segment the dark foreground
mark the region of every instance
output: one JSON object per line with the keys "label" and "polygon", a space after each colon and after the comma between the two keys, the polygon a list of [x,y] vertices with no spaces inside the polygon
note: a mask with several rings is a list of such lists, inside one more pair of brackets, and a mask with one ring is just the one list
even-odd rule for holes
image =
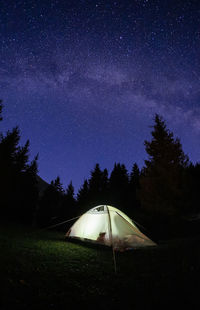
{"label": "dark foreground", "polygon": [[189,307],[194,310],[200,306],[200,238],[174,240],[159,244],[157,248],[138,249],[123,253],[116,253],[117,274],[114,273],[112,254],[110,249],[71,243],[64,241],[64,234],[53,231],[34,231],[9,225],[3,225],[0,229],[0,274],[1,288],[0,310],[15,309],[68,309],[78,307],[89,309],[149,309],[153,308],[162,309],[173,307]]}

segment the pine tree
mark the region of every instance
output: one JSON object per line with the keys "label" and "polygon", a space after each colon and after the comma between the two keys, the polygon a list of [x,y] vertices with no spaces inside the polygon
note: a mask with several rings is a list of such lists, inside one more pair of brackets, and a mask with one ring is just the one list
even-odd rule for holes
{"label": "pine tree", "polygon": [[37,162],[37,156],[31,164],[29,164],[29,141],[26,142],[24,146],[19,146],[20,137],[20,133],[18,127],[14,127],[12,131],[8,131],[4,137],[3,133],[0,138],[0,181],[1,203],[1,213],[2,215],[11,217],[30,224],[32,220],[31,219],[37,202],[38,192],[36,184]]}
{"label": "pine tree", "polygon": [[77,215],[76,202],[75,196],[74,187],[71,180],[68,186],[66,190],[66,191],[64,199],[64,203],[63,207],[64,211],[63,218],[68,219],[69,219],[76,216]]}
{"label": "pine tree", "polygon": [[97,163],[94,168],[91,172],[91,174],[90,178],[88,182],[88,203],[89,203],[88,207],[93,207],[99,204],[104,204],[104,202],[102,198],[103,188],[105,184],[106,171],[102,172],[98,163]]}
{"label": "pine tree", "polygon": [[35,177],[37,175],[38,171],[38,163],[37,163],[39,155],[37,154],[35,157],[27,167],[26,169],[26,173]]}
{"label": "pine tree", "polygon": [[91,176],[89,180],[89,189],[92,194],[95,193],[93,194],[97,194],[101,191],[102,185],[102,172],[98,163],[97,163],[94,168],[91,172]]}
{"label": "pine tree", "polygon": [[[29,164],[29,152],[30,144],[28,139],[24,146],[19,146],[20,138],[20,132],[18,127],[15,127],[4,135],[0,133],[0,200],[1,216],[4,217],[15,219],[27,224],[31,224],[37,203],[38,197],[38,192],[36,176],[37,172],[37,162],[38,156],[35,157],[33,161]],[[2,102],[0,99],[0,122],[2,119]]]}
{"label": "pine tree", "polygon": [[60,215],[63,203],[64,193],[63,187],[60,181],[60,177],[59,176],[54,180],[52,180],[50,184],[45,190],[39,202],[39,209],[37,213],[37,225],[41,227],[50,225],[60,221]]}
{"label": "pine tree", "polygon": [[108,171],[107,169],[104,169],[102,173],[102,180],[101,191],[102,203],[105,204],[109,204],[109,186]]}
{"label": "pine tree", "polygon": [[83,184],[78,191],[77,196],[77,204],[78,208],[80,211],[80,213],[82,213],[87,210],[89,202],[89,186],[88,181],[89,180],[85,179]]}
{"label": "pine tree", "polygon": [[137,163],[134,163],[134,164],[131,171],[130,175],[129,184],[129,199],[130,207],[132,210],[133,213],[134,209],[138,209],[140,205],[138,194],[139,189],[140,185],[139,186],[140,175],[140,171],[138,166]]}
{"label": "pine tree", "polygon": [[13,166],[16,164],[18,151],[20,152],[19,146],[18,145],[20,138],[19,130],[18,127],[14,127],[12,131],[7,131],[7,133],[5,136],[1,135],[0,146],[0,156],[1,172],[5,168]]}
{"label": "pine tree", "polygon": [[158,214],[169,216],[177,215],[181,213],[181,209],[183,202],[183,194],[182,190],[183,184],[183,170],[188,166],[188,157],[184,154],[179,138],[174,139],[173,133],[168,130],[162,117],[156,114],[152,133],[152,140],[144,142],[147,154],[149,155],[149,159],[145,160],[145,164],[140,181],[141,186],[140,195],[142,206],[145,210]]}
{"label": "pine tree", "polygon": [[137,163],[134,163],[134,164],[131,171],[130,176],[130,183],[136,185],[134,186],[138,186],[139,183],[140,171],[138,166]]}
{"label": "pine tree", "polygon": [[30,143],[28,139],[24,146],[18,146],[17,151],[15,154],[14,163],[16,167],[17,171],[25,172],[29,165],[28,166],[29,150]]}
{"label": "pine tree", "polygon": [[53,185],[57,192],[59,192],[61,194],[65,193],[64,192],[63,186],[60,180],[60,178],[58,175],[57,178],[53,181],[51,181],[51,185]]}
{"label": "pine tree", "polygon": [[127,212],[128,204],[128,192],[129,182],[128,173],[126,168],[124,164],[116,163],[115,164],[110,176],[109,183],[110,200],[110,204],[115,206],[124,211],[125,212]]}
{"label": "pine tree", "polygon": [[68,186],[66,191],[66,195],[71,199],[74,200],[74,187],[72,183],[72,181],[71,181]]}
{"label": "pine tree", "polygon": [[35,226],[36,224],[36,216],[38,205],[39,191],[38,193],[37,178],[38,166],[37,162],[38,158],[38,154],[30,164],[26,163],[25,164],[25,169],[21,174],[21,182],[19,182],[18,192],[23,191],[22,195],[22,199],[20,208],[20,212],[23,216],[24,222],[27,224],[31,224]]}

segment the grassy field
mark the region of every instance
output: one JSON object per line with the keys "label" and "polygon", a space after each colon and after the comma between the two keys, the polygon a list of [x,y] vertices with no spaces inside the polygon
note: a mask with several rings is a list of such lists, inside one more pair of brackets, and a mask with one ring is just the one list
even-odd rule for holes
{"label": "grassy field", "polygon": [[66,309],[77,306],[98,309],[115,309],[119,308],[134,309],[148,309],[152,307],[161,309],[174,306],[187,306],[193,309],[200,307],[199,297],[200,281],[200,238],[174,240],[159,244],[158,247],[134,250],[122,253],[116,252],[117,274],[114,273],[112,251],[108,248],[98,247],[66,242],[62,233],[53,231],[46,231],[32,230],[9,225],[1,225],[0,232],[0,269],[1,291],[0,310],[15,309]]}

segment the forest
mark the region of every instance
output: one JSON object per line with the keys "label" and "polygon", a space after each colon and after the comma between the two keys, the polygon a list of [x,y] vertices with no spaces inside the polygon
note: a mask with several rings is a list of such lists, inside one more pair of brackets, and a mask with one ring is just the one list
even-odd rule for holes
{"label": "forest", "polygon": [[[72,182],[64,189],[59,176],[41,189],[38,173],[38,154],[31,161],[29,157],[30,144],[29,140],[21,147],[20,142],[20,131],[18,127],[13,128],[5,133],[0,133],[0,205],[1,219],[5,221],[15,221],[21,224],[42,228],[79,216],[92,207],[102,204],[112,205],[121,210],[145,228],[154,238],[158,235],[163,238],[194,234],[199,233],[197,221],[189,221],[196,215],[200,214],[199,199],[200,175],[200,163],[193,164],[183,150],[179,138],[175,138],[173,133],[168,129],[165,121],[161,115],[155,114],[150,141],[144,141],[144,145],[147,155],[144,166],[140,170],[137,163],[133,161],[132,170],[129,172],[123,163],[114,163],[110,176],[107,169],[102,170],[97,162],[92,169],[89,176],[84,181],[76,196]],[[3,105],[1,100],[0,105],[0,121],[3,121]],[[64,229],[60,225],[59,229]],[[66,231],[66,223],[64,227]]]}

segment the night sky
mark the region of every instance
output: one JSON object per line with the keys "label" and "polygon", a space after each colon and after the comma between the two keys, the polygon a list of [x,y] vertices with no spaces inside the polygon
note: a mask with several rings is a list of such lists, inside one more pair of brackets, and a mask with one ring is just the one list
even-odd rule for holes
{"label": "night sky", "polygon": [[166,121],[169,129],[180,138],[184,151],[194,163],[200,160],[200,1],[168,0],[91,1],[77,0],[44,0],[40,1],[2,0],[0,4],[0,97],[4,102],[3,121],[0,125],[0,131],[5,131],[18,125],[21,132],[21,144],[30,139],[31,158],[39,152],[39,175],[48,182],[59,175],[65,188],[72,179],[76,191],[90,173],[97,161],[102,169],[107,168],[111,172],[115,162],[124,163],[129,171],[135,161],[141,168],[147,156],[144,147],[144,140],[151,138],[150,131],[155,113],[162,115]]}

